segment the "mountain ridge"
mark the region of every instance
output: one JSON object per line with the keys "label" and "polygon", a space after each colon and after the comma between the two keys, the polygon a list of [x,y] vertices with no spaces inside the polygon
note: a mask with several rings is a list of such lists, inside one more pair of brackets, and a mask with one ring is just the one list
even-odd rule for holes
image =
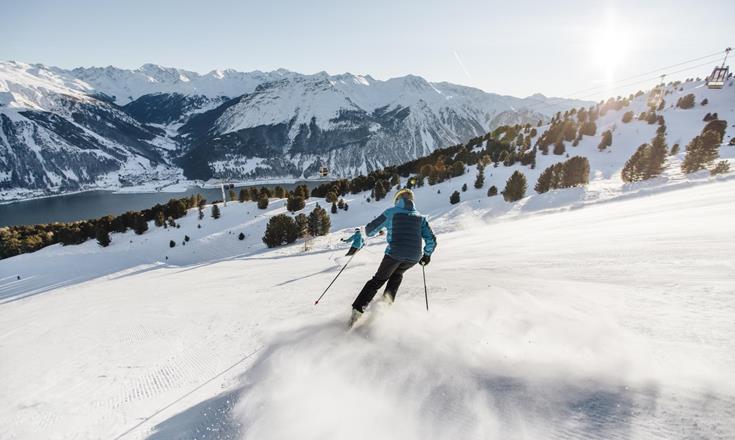
{"label": "mountain ridge", "polygon": [[[241,72],[231,69],[211,71],[205,74],[147,63],[134,71],[110,66],[68,69],[13,61],[0,63],[0,114],[2,121],[0,141],[0,199],[8,199],[90,189],[108,189],[154,182],[160,184],[188,179],[205,180],[213,178],[230,180],[314,178],[321,166],[327,166],[333,176],[352,176],[419,157],[441,147],[464,142],[493,128],[494,121],[525,122],[533,117],[543,121],[558,110],[584,105],[588,102],[548,98],[542,112],[532,111],[539,101],[489,93],[476,88],[444,82],[431,82],[414,74],[380,81],[369,75],[315,73],[303,74],[286,70]],[[82,136],[97,140],[106,148],[77,140]]]}

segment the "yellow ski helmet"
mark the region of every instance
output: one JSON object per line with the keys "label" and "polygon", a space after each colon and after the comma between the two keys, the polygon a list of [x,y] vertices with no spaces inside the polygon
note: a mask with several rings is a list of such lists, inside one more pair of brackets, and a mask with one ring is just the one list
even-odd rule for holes
{"label": "yellow ski helmet", "polygon": [[394,205],[400,198],[405,198],[409,200],[414,201],[414,194],[411,189],[406,188],[399,190],[395,195],[393,201]]}

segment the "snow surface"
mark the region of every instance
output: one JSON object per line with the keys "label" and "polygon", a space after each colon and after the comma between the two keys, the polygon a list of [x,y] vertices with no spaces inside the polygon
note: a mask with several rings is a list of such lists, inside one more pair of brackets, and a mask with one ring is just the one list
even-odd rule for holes
{"label": "snow surface", "polygon": [[[334,233],[314,240],[308,253],[300,243],[267,251],[259,240],[268,217],[285,211],[281,199],[264,212],[252,203],[227,203],[222,218],[198,220],[194,209],[180,221],[181,229],[152,227],[145,235],[113,234],[112,246],[103,249],[91,241],[78,246],[58,246],[0,261],[0,421],[0,439],[182,438],[356,439],[534,438],[732,438],[735,434],[735,345],[733,341],[735,302],[734,256],[735,180],[732,175],[673,177],[632,185],[593,182],[588,189],[571,189],[530,196],[515,204],[484,196],[488,184],[498,184],[491,175],[484,189],[474,190],[471,174],[416,191],[419,206],[430,217],[440,245],[426,271],[431,311],[425,312],[420,268],[409,270],[393,307],[374,302],[369,324],[349,334],[343,330],[351,301],[379,263],[384,245],[381,238],[371,239],[317,307],[313,302],[346,261],[340,238],[390,205],[387,201],[367,203],[365,194],[347,195],[351,210],[332,215]],[[448,205],[450,191],[469,182],[460,205]],[[182,246],[185,233],[192,241]]]}
{"label": "snow surface", "polygon": [[[649,181],[625,185],[619,169],[638,146],[654,137],[656,126],[635,120],[623,125],[623,112],[645,110],[644,97],[597,120],[597,135],[584,137],[577,148],[567,144],[567,153],[589,157],[592,177],[589,186],[536,194],[531,191],[542,169],[567,157],[537,154],[537,167],[487,167],[484,189],[473,189],[474,171],[446,182],[416,189],[418,208],[429,216],[440,245],[426,271],[431,311],[425,312],[421,269],[410,269],[393,307],[374,302],[368,324],[349,334],[343,330],[352,300],[379,263],[384,245],[381,238],[371,239],[317,307],[312,303],[345,263],[345,245],[337,241],[388,207],[390,200],[368,203],[366,194],[346,195],[350,209],[332,216],[332,234],[315,239],[306,253],[302,242],[269,251],[260,241],[269,217],[285,212],[285,200],[272,200],[268,210],[257,210],[253,202],[222,206],[222,218],[198,221],[195,209],[179,221],[181,229],[152,227],[145,235],[113,234],[110,247],[102,249],[92,241],[76,246],[54,246],[0,262],[0,440],[49,438],[68,439],[115,438],[185,439],[286,438],[314,439],[553,438],[617,439],[690,438],[725,439],[735,438],[735,328],[734,173],[711,178],[706,171],[684,176],[679,170],[686,144],[702,130],[704,113],[715,112],[729,123],[725,141],[733,136],[734,88],[711,91],[691,81],[666,97],[667,143],[680,143],[682,153],[668,158],[665,174]],[[518,168],[529,178],[528,196],[515,204],[485,195],[490,184],[502,189],[506,178]],[[697,106],[689,111],[669,107],[681,94],[696,93]],[[613,146],[598,152],[601,132],[613,129]],[[735,147],[722,145],[719,155],[735,166]],[[466,183],[459,205],[448,204],[449,195]],[[363,77],[359,87],[372,87],[370,77]]]}

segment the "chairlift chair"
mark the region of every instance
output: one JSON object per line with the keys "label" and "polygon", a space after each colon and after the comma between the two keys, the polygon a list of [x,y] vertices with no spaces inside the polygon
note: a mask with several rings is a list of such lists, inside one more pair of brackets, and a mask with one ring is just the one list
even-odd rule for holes
{"label": "chairlift chair", "polygon": [[732,48],[728,47],[725,51],[725,57],[721,66],[716,66],[711,73],[707,78],[706,84],[708,88],[713,89],[719,89],[723,88],[725,83],[729,76],[729,66],[725,65],[727,57]]}
{"label": "chairlift chair", "polygon": [[329,169],[325,166],[321,166],[319,169],[319,175],[322,177],[327,177],[329,174]]}

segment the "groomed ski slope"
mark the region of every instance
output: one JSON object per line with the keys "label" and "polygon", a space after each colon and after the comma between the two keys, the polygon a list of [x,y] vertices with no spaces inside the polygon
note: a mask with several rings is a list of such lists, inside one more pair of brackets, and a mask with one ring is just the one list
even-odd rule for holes
{"label": "groomed ski slope", "polygon": [[[408,271],[396,303],[389,308],[377,302],[369,324],[348,335],[343,329],[352,300],[382,259],[383,238],[370,239],[318,307],[312,303],[345,263],[346,246],[338,241],[388,207],[391,200],[367,203],[366,194],[346,195],[350,209],[332,216],[332,234],[315,239],[307,253],[301,243],[268,251],[260,241],[269,217],[285,212],[285,200],[272,200],[268,210],[257,210],[254,203],[229,203],[218,220],[197,218],[195,209],[179,221],[181,229],[152,227],[146,234],[112,234],[112,244],[103,250],[93,240],[77,246],[54,246],[0,262],[0,439],[427,439],[569,439],[735,438],[735,251],[735,179],[733,173],[713,178],[705,171],[685,176],[679,172],[685,144],[702,130],[704,113],[715,111],[728,122],[727,143],[735,116],[735,87],[712,91],[693,81],[666,98],[667,143],[681,143],[682,152],[668,158],[664,175],[646,182],[623,184],[618,171],[637,146],[652,139],[656,127],[643,121],[619,122],[624,111],[644,109],[643,98],[598,120],[597,134],[566,150],[590,159],[591,179],[589,186],[536,194],[531,191],[542,169],[566,157],[537,155],[537,167],[487,167],[484,189],[473,189],[474,171],[440,184],[416,189],[418,208],[429,216],[440,245],[427,271],[431,311],[425,311],[420,267]],[[500,188],[515,169],[521,169],[529,181],[528,196],[515,204],[485,195],[490,184]],[[687,110],[668,107],[680,96],[690,92],[710,103]],[[601,132],[613,129],[613,145],[602,153],[597,150]],[[735,147],[722,145],[719,155],[735,166]],[[466,183],[459,205],[449,205],[449,194]],[[317,200],[311,198],[304,212],[310,212]]]}
{"label": "groomed ski slope", "polygon": [[[1,262],[3,289],[34,280],[62,270],[64,277],[82,279],[0,304],[0,439],[94,439],[98,438],[167,439],[258,439],[635,438],[733,438],[735,431],[734,265],[735,179],[725,178],[695,178],[663,187],[630,189],[630,195],[600,203],[559,204],[550,212],[499,217],[485,224],[475,215],[457,215],[474,203],[470,201],[432,216],[440,245],[427,272],[431,310],[425,311],[420,268],[408,271],[396,303],[388,308],[377,302],[370,323],[349,335],[343,330],[351,301],[378,264],[385,243],[375,238],[354,260],[318,307],[312,303],[345,262],[339,232],[316,240],[312,249],[303,254],[301,245],[247,253],[255,238],[239,241],[227,231],[244,227],[234,219],[253,204],[229,204],[220,220],[204,219],[200,238],[193,211],[182,221],[182,230],[153,229],[143,236],[113,236],[113,247],[102,250],[93,242],[74,247],[55,247]],[[336,226],[368,218],[389,203],[352,202],[350,212],[332,216]],[[176,246],[167,263],[138,265],[156,249],[167,254],[168,235],[193,235],[187,247]],[[26,272],[20,281],[5,279],[22,266]],[[437,187],[425,187],[417,192],[426,199]],[[132,259],[131,245],[140,247],[140,260]],[[108,274],[86,281],[84,273],[104,274]],[[546,195],[558,199],[571,190]]]}

